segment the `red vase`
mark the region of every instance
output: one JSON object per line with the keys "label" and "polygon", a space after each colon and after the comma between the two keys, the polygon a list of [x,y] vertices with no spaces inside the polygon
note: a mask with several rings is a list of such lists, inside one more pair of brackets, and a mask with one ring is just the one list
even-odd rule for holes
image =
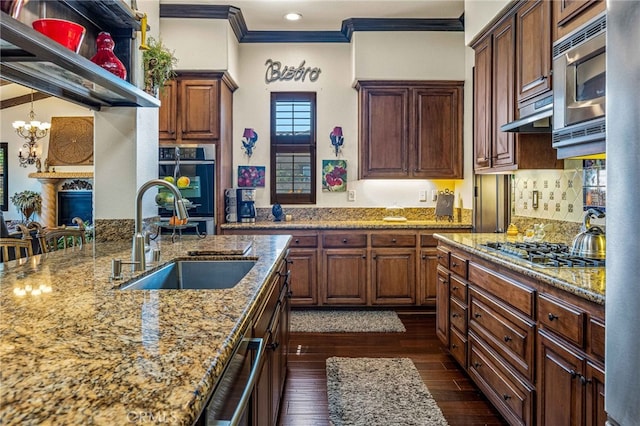
{"label": "red vase", "polygon": [[109,32],[100,32],[96,40],[97,48],[97,52],[91,59],[91,61],[119,77],[126,80],[126,69],[124,65],[116,56],[113,52],[115,45],[115,43]]}

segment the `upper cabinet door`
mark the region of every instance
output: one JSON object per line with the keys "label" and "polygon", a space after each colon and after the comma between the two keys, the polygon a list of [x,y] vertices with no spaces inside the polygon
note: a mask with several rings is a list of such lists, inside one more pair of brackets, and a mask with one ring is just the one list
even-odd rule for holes
{"label": "upper cabinet door", "polygon": [[572,31],[604,11],[607,3],[603,0],[557,0],[553,2],[554,35],[553,39],[555,41],[565,36]]}
{"label": "upper cabinet door", "polygon": [[514,139],[516,134],[509,132],[501,132],[500,127],[505,124],[513,121],[515,117],[514,77],[515,73],[514,61],[515,49],[515,40],[514,21],[512,17],[496,28],[493,34],[493,121],[493,133],[491,155],[491,163],[492,167],[515,165]]}
{"label": "upper cabinet door", "polygon": [[442,87],[416,88],[414,92],[414,97],[416,106],[415,119],[415,151],[412,156],[415,160],[410,177],[421,178],[463,178],[463,145],[462,141],[463,115],[463,82],[452,83],[448,86]]}
{"label": "upper cabinet door", "polygon": [[474,150],[474,170],[478,170],[487,169],[491,167],[492,115],[492,67],[493,63],[492,44],[492,37],[490,33],[477,44],[473,46],[475,50],[474,85],[474,138],[473,142]]}
{"label": "upper cabinet door", "polygon": [[406,177],[408,173],[409,124],[409,106],[410,92],[408,88],[397,87],[383,88],[378,87],[374,88],[362,88],[360,99],[360,178],[389,178]]}
{"label": "upper cabinet door", "polygon": [[219,106],[219,81],[213,80],[180,80],[181,133],[182,139],[218,139],[220,135]]}
{"label": "upper cabinet door", "polygon": [[159,109],[159,138],[165,140],[170,140],[175,141],[177,138],[177,85],[175,80],[167,81],[160,93],[160,97],[161,105]]}
{"label": "upper cabinet door", "polygon": [[517,44],[516,46],[517,56],[516,70],[517,76],[516,82],[518,90],[517,98],[520,107],[527,103],[527,101],[537,96],[551,91],[552,87],[551,69],[552,65],[551,50],[552,44],[551,21],[551,2],[542,0],[528,0],[516,11]]}

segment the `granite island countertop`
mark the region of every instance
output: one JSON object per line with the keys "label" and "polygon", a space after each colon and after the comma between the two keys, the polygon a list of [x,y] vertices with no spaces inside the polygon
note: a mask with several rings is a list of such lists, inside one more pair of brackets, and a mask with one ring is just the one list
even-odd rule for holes
{"label": "granite island countertop", "polygon": [[[163,419],[166,424],[191,425],[202,408],[223,367],[262,298],[264,284],[284,256],[290,235],[247,236],[209,236],[203,239],[184,236],[173,245],[169,239],[160,242],[162,260],[153,268],[133,274],[127,267],[124,281],[109,281],[112,258],[130,259],[130,241],[88,244],[81,249],[54,252],[0,265],[0,423],[4,425],[31,424],[85,424],[108,425],[139,423],[150,418]],[[235,288],[222,290],[118,290],[128,281],[175,259],[188,258],[188,251],[207,252],[206,258],[244,257],[256,260],[256,264]]]}
{"label": "granite island countertop", "polygon": [[382,229],[386,230],[391,229],[472,229],[472,224],[468,223],[443,220],[418,220],[396,221],[370,220],[294,220],[292,221],[258,221],[254,223],[226,223],[221,225],[221,229],[226,230],[276,230],[280,229],[287,230],[305,230],[358,229]]}
{"label": "granite island countertop", "polygon": [[480,245],[489,242],[522,241],[522,235],[515,237],[510,237],[505,234],[487,233],[436,233],[433,237],[442,242],[503,266],[512,270],[599,304],[604,305],[605,301],[606,277],[606,271],[604,267],[557,267],[537,266],[523,260],[486,248]]}

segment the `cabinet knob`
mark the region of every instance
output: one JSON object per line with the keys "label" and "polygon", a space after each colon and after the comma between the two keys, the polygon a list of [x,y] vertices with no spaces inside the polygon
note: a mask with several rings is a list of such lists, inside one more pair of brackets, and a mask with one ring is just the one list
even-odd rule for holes
{"label": "cabinet knob", "polygon": [[342,240],[343,243],[347,243],[348,241],[346,238]]}
{"label": "cabinet knob", "polygon": [[299,244],[300,240],[299,242],[299,239],[296,239],[295,242],[297,244]]}
{"label": "cabinet knob", "polygon": [[424,260],[428,257],[427,256],[423,254],[422,257],[423,261]]}
{"label": "cabinet knob", "polygon": [[503,339],[505,343],[510,341],[513,339],[510,336],[506,335],[503,338]]}
{"label": "cabinet knob", "polygon": [[441,259],[444,257],[442,255],[438,254],[437,257],[437,259]]}
{"label": "cabinet knob", "polygon": [[[366,255],[362,255],[362,259],[366,259]],[[374,258],[375,258],[375,257],[374,256]]]}
{"label": "cabinet knob", "polygon": [[396,239],[394,237],[392,240],[393,243],[396,243]]}
{"label": "cabinet knob", "polygon": [[549,313],[548,315],[548,319],[551,321],[553,321],[559,318],[558,316],[553,314],[554,313]]}
{"label": "cabinet knob", "polygon": [[591,383],[592,381],[591,379],[587,379],[585,376],[581,375],[580,376],[580,380],[582,385],[586,385]]}
{"label": "cabinet knob", "polygon": [[454,267],[458,266],[459,265],[455,262],[452,262],[451,266]]}
{"label": "cabinet knob", "polygon": [[578,375],[578,373],[574,370],[570,370],[569,373],[570,374],[572,379],[577,377]]}
{"label": "cabinet knob", "polygon": [[452,318],[456,318],[460,316],[458,313],[453,313],[452,316]]}
{"label": "cabinet knob", "polygon": [[278,342],[274,342],[268,345],[269,349],[274,350],[276,350],[278,348],[279,344]]}
{"label": "cabinet knob", "polygon": [[504,401],[507,401],[512,398],[510,395],[504,394],[503,393],[502,397]]}
{"label": "cabinet knob", "polygon": [[474,316],[476,318],[481,318],[482,315],[479,313],[475,313]]}
{"label": "cabinet knob", "polygon": [[452,344],[451,347],[452,349],[456,349],[458,346],[456,344]]}
{"label": "cabinet knob", "polygon": [[457,286],[453,286],[452,289],[453,291],[457,291],[458,289],[458,287]]}
{"label": "cabinet knob", "polygon": [[474,368],[478,369],[479,368],[483,365],[478,362],[476,362],[473,364]]}

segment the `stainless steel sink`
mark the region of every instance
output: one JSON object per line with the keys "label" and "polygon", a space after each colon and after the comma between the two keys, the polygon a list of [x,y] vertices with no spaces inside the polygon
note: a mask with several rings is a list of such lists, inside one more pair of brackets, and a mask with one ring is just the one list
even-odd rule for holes
{"label": "stainless steel sink", "polygon": [[247,260],[197,261],[185,260],[171,263],[152,273],[123,286],[120,290],[144,290],[209,289],[226,289],[234,287],[249,271],[255,264],[256,260]]}

